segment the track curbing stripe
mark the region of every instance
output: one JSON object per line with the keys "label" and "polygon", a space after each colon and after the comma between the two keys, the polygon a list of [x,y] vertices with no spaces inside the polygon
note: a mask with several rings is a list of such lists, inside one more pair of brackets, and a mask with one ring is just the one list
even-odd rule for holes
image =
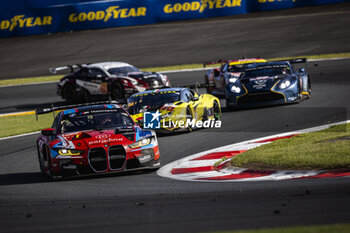
{"label": "track curbing stripe", "polygon": [[343,172],[320,170],[292,170],[270,171],[254,171],[243,168],[228,168],[224,165],[230,161],[231,157],[224,160],[219,165],[215,167],[214,164],[222,159],[216,157],[213,159],[210,155],[230,153],[234,151],[240,151],[247,150],[269,143],[276,140],[293,137],[299,134],[319,131],[335,125],[350,123],[350,120],[344,121],[295,131],[283,133],[232,144],[205,151],[177,160],[162,167],[157,172],[158,176],[179,180],[187,181],[210,182],[229,182],[252,181],[282,180],[289,179],[319,178],[328,177],[350,176],[350,170],[344,170]]}

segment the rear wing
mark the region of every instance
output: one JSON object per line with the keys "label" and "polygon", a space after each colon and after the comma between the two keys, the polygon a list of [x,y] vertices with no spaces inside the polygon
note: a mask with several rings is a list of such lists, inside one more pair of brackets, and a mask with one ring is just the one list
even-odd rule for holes
{"label": "rear wing", "polygon": [[262,58],[258,57],[249,58],[243,57],[242,58],[230,60],[222,60],[220,59],[216,61],[205,62],[203,63],[203,67],[206,67],[208,65],[217,64],[230,63],[230,65],[243,65],[253,63],[259,63],[266,62],[268,61]]}
{"label": "rear wing", "polygon": [[53,68],[49,68],[50,73],[55,74],[57,74],[57,72],[68,70],[70,70],[70,72],[73,72],[75,68],[76,69],[83,67],[83,66],[87,64],[76,64],[74,65],[68,65],[60,67]]}
{"label": "rear wing", "polygon": [[35,109],[37,110],[35,112],[37,121],[38,119],[38,115],[49,113],[53,112],[53,115],[55,111],[56,111],[68,109],[80,107],[93,105],[110,104],[117,104],[122,105],[126,103],[127,102],[123,102],[111,100],[112,101],[104,101],[88,103],[77,104],[62,106],[52,106],[48,108]]}
{"label": "rear wing", "polygon": [[231,60],[226,60],[218,59],[220,60],[205,62],[203,62],[203,66],[204,68],[208,65],[221,64],[233,61]]}

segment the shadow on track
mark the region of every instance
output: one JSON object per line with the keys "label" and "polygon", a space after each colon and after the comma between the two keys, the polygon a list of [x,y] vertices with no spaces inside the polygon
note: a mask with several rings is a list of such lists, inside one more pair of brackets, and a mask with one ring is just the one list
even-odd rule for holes
{"label": "shadow on track", "polygon": [[18,173],[4,174],[0,175],[0,186],[4,185],[18,185],[25,184],[42,183],[49,182],[48,178],[44,176],[39,172],[26,172],[24,173]]}
{"label": "shadow on track", "polygon": [[20,173],[0,174],[0,186],[17,185],[30,184],[41,183],[62,182],[66,182],[80,180],[86,180],[93,179],[118,177],[143,175],[155,173],[151,170],[139,170],[137,171],[129,171],[117,173],[101,174],[94,174],[83,176],[74,176],[61,179],[57,180],[51,180],[48,176],[44,175],[39,172],[28,172]]}

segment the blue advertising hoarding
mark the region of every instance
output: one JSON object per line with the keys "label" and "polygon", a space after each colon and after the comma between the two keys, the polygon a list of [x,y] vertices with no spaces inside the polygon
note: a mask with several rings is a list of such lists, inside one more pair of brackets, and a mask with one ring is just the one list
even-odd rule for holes
{"label": "blue advertising hoarding", "polygon": [[147,24],[155,23],[153,8],[150,1],[145,0],[131,1],[117,0],[115,1],[101,1],[97,2],[62,5],[52,7],[30,9],[26,11],[24,10],[13,11],[7,13],[1,12],[0,19],[0,37],[6,37],[37,34],[92,29],[123,26]]}
{"label": "blue advertising hoarding", "polygon": [[2,0],[0,10],[0,37],[7,37],[49,33],[82,30],[112,27],[151,24],[161,22],[202,18],[243,14],[260,11],[278,10],[282,9],[350,1],[350,0],[139,0],[135,1],[131,0],[54,0],[47,1],[37,0]]}

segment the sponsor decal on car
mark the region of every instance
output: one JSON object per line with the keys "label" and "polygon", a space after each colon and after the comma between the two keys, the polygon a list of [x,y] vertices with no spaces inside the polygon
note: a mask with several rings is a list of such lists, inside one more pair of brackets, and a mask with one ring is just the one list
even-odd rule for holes
{"label": "sponsor decal on car", "polygon": [[268,80],[264,79],[261,79],[263,80],[257,80],[253,81],[255,82],[255,85],[253,85],[253,88],[258,89],[262,89],[266,87],[266,81]]}
{"label": "sponsor decal on car", "polygon": [[124,139],[120,138],[110,138],[106,139],[101,139],[88,142],[89,145],[100,144],[104,144],[114,142],[122,141]]}

